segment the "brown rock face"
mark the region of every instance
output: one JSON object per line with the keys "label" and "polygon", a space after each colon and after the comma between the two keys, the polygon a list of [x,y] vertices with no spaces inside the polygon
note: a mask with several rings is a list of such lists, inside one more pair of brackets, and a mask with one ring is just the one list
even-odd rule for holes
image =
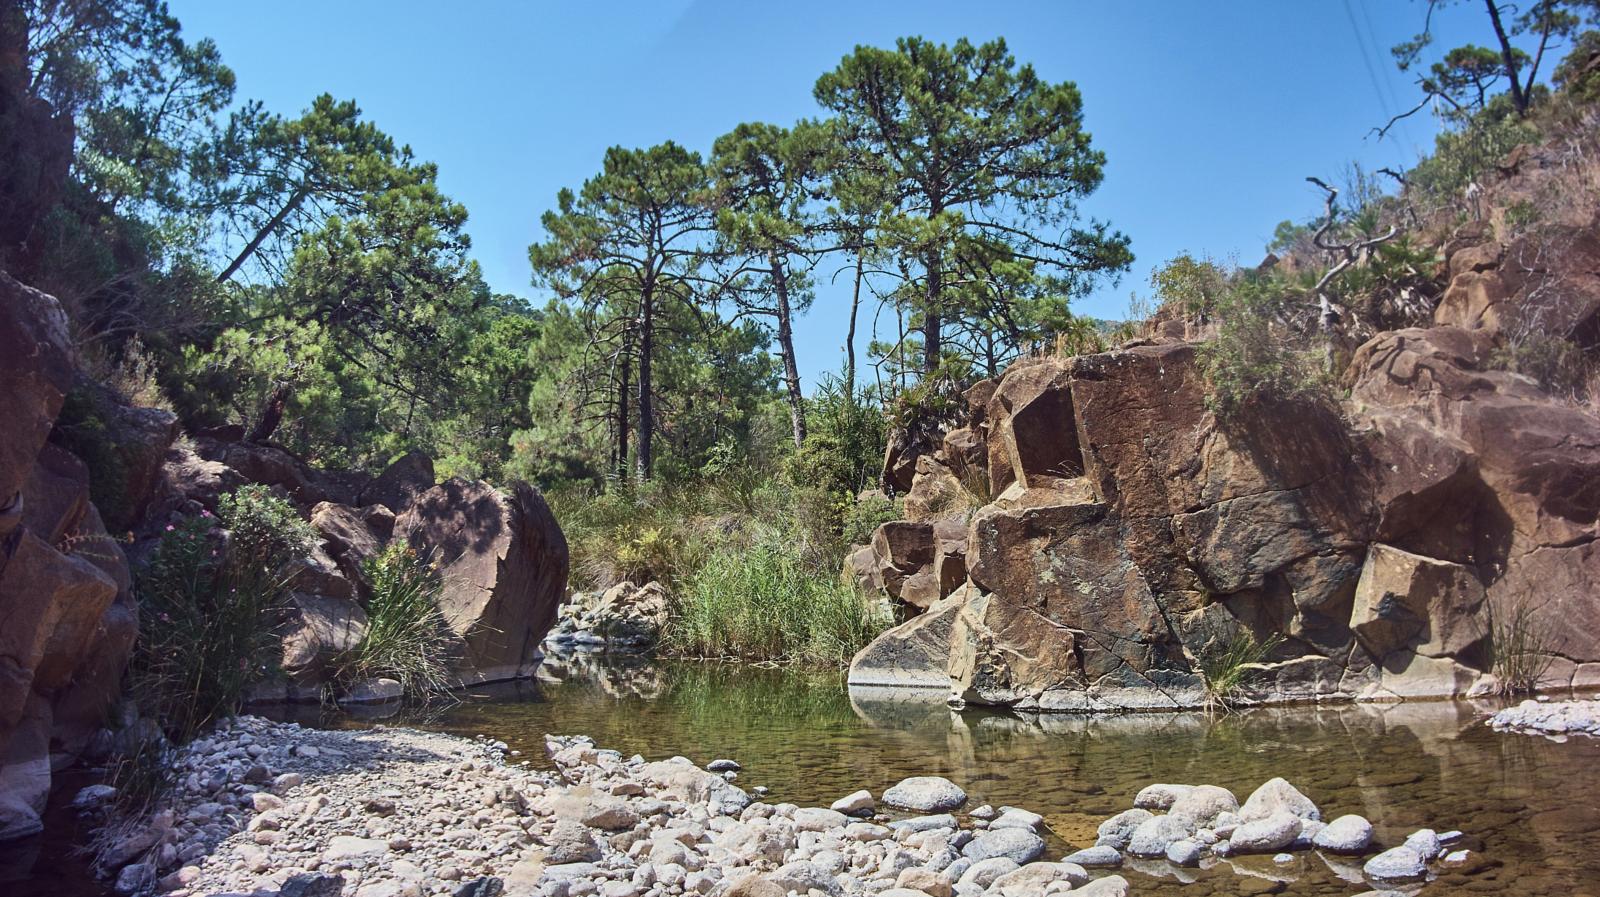
{"label": "brown rock face", "polygon": [[33,466],[35,457],[44,445],[72,381],[73,360],[66,316],[55,299],[21,284],[0,271],[0,384],[0,421],[4,421],[5,437],[0,443],[0,509],[9,508]]}
{"label": "brown rock face", "polygon": [[952,655],[952,633],[955,622],[967,602],[968,594],[964,592],[931,604],[926,612],[891,630],[873,642],[853,659],[849,673],[849,685],[871,687],[950,689],[951,678],[948,672]]}
{"label": "brown rock face", "polygon": [[1535,334],[1567,338],[1588,349],[1600,344],[1600,214],[1583,224],[1555,222],[1504,245],[1491,241],[1458,250],[1449,257],[1451,281],[1434,313],[1434,324],[1519,337]]}
{"label": "brown rock face", "polygon": [[[312,509],[310,521],[322,538],[322,549],[332,559],[349,582],[359,584],[362,580],[362,564],[379,553],[387,536],[375,533],[361,510],[345,505],[322,501]],[[392,533],[392,519],[388,525]]]}
{"label": "brown rock face", "polygon": [[282,668],[294,681],[301,684],[314,685],[328,681],[331,665],[342,653],[355,649],[366,634],[368,619],[361,606],[348,596],[338,597],[310,593],[297,592],[291,594],[283,640]]}
{"label": "brown rock face", "polygon": [[1483,666],[1487,660],[1480,651],[1489,633],[1483,613],[1484,591],[1474,571],[1462,565],[1413,554],[1376,543],[1370,547],[1356,593],[1350,625],[1357,639],[1373,658],[1383,659],[1402,649],[1430,657],[1457,657]]}
{"label": "brown rock face", "polygon": [[391,463],[377,478],[360,493],[360,504],[365,505],[379,504],[387,507],[397,515],[407,510],[419,495],[433,487],[436,481],[432,458],[419,451],[412,451]]}
{"label": "brown rock face", "polygon": [[395,536],[421,551],[432,552],[440,564],[445,584],[439,607],[461,644],[460,676],[470,681],[493,681],[528,676],[538,657],[538,646],[556,618],[557,608],[565,596],[569,547],[541,493],[525,483],[516,483],[508,496],[487,485],[456,478],[428,489],[395,522]]}
{"label": "brown rock face", "polygon": [[1399,547],[1474,568],[1492,612],[1531,608],[1555,636],[1554,651],[1576,665],[1600,660],[1600,605],[1584,582],[1600,582],[1600,555],[1593,547],[1600,510],[1600,418],[1546,396],[1524,377],[1489,369],[1490,337],[1483,332],[1443,327],[1385,333],[1358,349],[1349,372],[1355,421],[1379,432],[1398,429],[1397,418],[1407,421],[1404,451],[1390,451],[1371,467],[1378,495],[1396,497],[1385,506],[1384,538]]}
{"label": "brown rock face", "polygon": [[1039,488],[1056,479],[1069,479],[1083,475],[1083,460],[1077,444],[1068,366],[1065,362],[1046,360],[1009,370],[991,396],[985,416],[988,423],[988,460],[991,493],[998,495],[1015,481],[1025,488]]}
{"label": "brown rock face", "polygon": [[[1261,401],[1223,423],[1209,411],[1193,347],[1177,343],[1149,344],[1064,362],[1031,363],[1008,372],[992,391],[982,425],[992,483],[1005,488],[969,520],[965,585],[927,585],[932,569],[956,569],[934,529],[954,521],[885,524],[874,546],[884,590],[904,601],[937,594],[941,623],[910,621],[861,654],[856,680],[884,679],[882,652],[917,655],[915,680],[931,680],[938,665],[927,656],[949,620],[948,685],[970,701],[1059,710],[1179,706],[1201,700],[1200,662],[1243,634],[1278,639],[1274,651],[1248,673],[1245,694],[1260,700],[1387,698],[1460,693],[1478,683],[1490,663],[1487,621],[1493,611],[1529,604],[1559,634],[1556,667],[1578,677],[1600,659],[1600,607],[1582,581],[1600,581],[1600,420],[1546,396],[1524,378],[1488,369],[1492,346],[1487,332],[1436,328],[1387,333],[1357,351],[1349,373],[1352,398],[1344,412],[1317,405]],[[1456,253],[1461,274],[1496,264],[1494,251]],[[944,475],[927,463],[918,477]]]}
{"label": "brown rock face", "polygon": [[65,318],[56,299],[22,286],[0,272],[0,452],[0,690],[0,840],[36,833],[50,782],[52,749],[68,756],[80,748],[116,693],[135,629],[127,563],[117,542],[110,538],[89,496],[89,473],[81,461],[65,450],[45,443],[72,379],[71,353]]}

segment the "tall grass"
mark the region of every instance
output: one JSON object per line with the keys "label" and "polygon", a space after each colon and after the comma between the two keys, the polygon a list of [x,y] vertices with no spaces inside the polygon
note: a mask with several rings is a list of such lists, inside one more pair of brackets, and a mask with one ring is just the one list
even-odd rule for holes
{"label": "tall grass", "polygon": [[408,698],[426,699],[444,693],[450,689],[449,658],[453,640],[437,604],[443,586],[438,573],[427,557],[397,541],[362,564],[371,592],[367,607],[367,629],[359,645],[335,662],[335,680],[346,686],[383,676],[400,682]]}
{"label": "tall grass", "polygon": [[780,533],[771,531],[747,546],[725,544],[713,550],[702,565],[682,585],[676,596],[675,613],[666,633],[665,649],[681,655],[765,661],[786,661],[815,666],[840,666],[893,622],[885,607],[834,576],[819,576]]}

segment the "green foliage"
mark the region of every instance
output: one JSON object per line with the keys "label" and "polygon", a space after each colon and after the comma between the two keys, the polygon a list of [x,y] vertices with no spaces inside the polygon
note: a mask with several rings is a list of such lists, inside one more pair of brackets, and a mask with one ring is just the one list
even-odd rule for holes
{"label": "green foliage", "polygon": [[1520,200],[1504,208],[1504,224],[1513,234],[1522,232],[1526,230],[1540,219],[1540,211],[1534,203],[1528,200]]}
{"label": "green foliage", "polygon": [[1467,185],[1482,178],[1491,168],[1517,146],[1536,141],[1537,131],[1517,117],[1507,102],[1491,102],[1484,110],[1468,119],[1461,128],[1442,131],[1436,138],[1433,155],[1417,164],[1408,177],[1412,186],[1444,204],[1459,201]]}
{"label": "green foliage", "polygon": [[1173,308],[1187,317],[1204,320],[1214,313],[1228,288],[1226,271],[1209,259],[1197,259],[1186,252],[1175,257],[1152,273],[1150,281],[1157,298],[1163,306]]}
{"label": "green foliage", "polygon": [[[1128,239],[1103,222],[1081,219],[1075,205],[1100,185],[1104,160],[1084,132],[1083,103],[1075,84],[1044,82],[1030,65],[1018,64],[1001,39],[978,45],[962,38],[949,46],[910,36],[897,41],[894,49],[860,46],[816,82],[814,96],[833,116],[828,126],[834,143],[832,189],[841,207],[880,209],[871,224],[876,247],[905,274],[893,296],[920,332],[922,372],[931,373],[944,362],[946,321],[953,325],[956,353],[987,362],[1032,337],[1017,318],[1047,319],[1049,311],[1030,307],[1085,294],[1099,277],[1124,270],[1132,261]],[[1007,315],[1014,306],[1027,314]]]}
{"label": "green foliage", "polygon": [[55,424],[55,436],[63,446],[83,461],[89,472],[90,496],[106,520],[127,522],[134,509],[128,506],[128,464],[89,388],[79,385],[67,394]]}
{"label": "green foliage", "polygon": [[849,502],[846,506],[841,524],[841,542],[846,545],[860,545],[870,543],[873,534],[881,524],[904,518],[903,501],[895,501],[875,491],[864,495],[861,499]]}
{"label": "green foliage", "polygon": [[811,484],[844,502],[851,502],[858,493],[874,486],[883,460],[887,435],[887,421],[881,410],[838,378],[824,377],[816,386],[815,395],[807,402],[808,432],[805,443],[787,462],[786,476],[791,482]]}
{"label": "green foliage", "polygon": [[800,662],[820,666],[841,666],[892,622],[885,607],[835,578],[817,576],[782,533],[763,533],[749,545],[722,545],[712,551],[702,566],[680,588],[665,643],[669,651],[692,656]]}
{"label": "green foliage", "polygon": [[1571,50],[1552,74],[1552,81],[1561,91],[1571,98],[1583,102],[1600,101],[1600,64],[1595,60],[1600,60],[1600,31],[1590,30],[1578,35]]}
{"label": "green foliage", "polygon": [[347,686],[375,678],[391,678],[400,682],[407,698],[424,699],[447,692],[450,686],[448,661],[452,639],[445,620],[437,607],[443,584],[435,567],[415,550],[396,541],[363,563],[363,572],[371,590],[367,603],[367,631],[358,646],[334,662],[335,680]]}
{"label": "green foliage", "polygon": [[1263,663],[1283,641],[1282,635],[1274,634],[1260,642],[1247,631],[1241,630],[1226,646],[1214,649],[1200,659],[1200,671],[1203,677],[1209,704],[1226,708],[1246,680],[1250,665]]}
{"label": "green foliage", "polygon": [[1261,400],[1326,401],[1330,386],[1327,370],[1315,353],[1298,347],[1284,328],[1285,309],[1291,302],[1304,301],[1293,286],[1269,273],[1242,270],[1236,274],[1216,304],[1217,337],[1198,347],[1199,358],[1207,379],[1211,409],[1223,420],[1231,419]]}
{"label": "green foliage", "polygon": [[705,491],[663,481],[637,485],[621,480],[604,490],[581,486],[563,487],[547,496],[569,542],[573,587],[601,590],[619,582],[644,583],[655,579],[670,587],[682,574],[692,569],[698,554],[697,521],[704,514]]}
{"label": "green foliage", "polygon": [[248,686],[262,678],[273,665],[278,643],[272,632],[285,585],[284,564],[309,547],[313,532],[288,504],[260,486],[245,486],[221,499],[218,518],[205,513],[168,527],[138,582],[141,635],[130,671],[132,690],[146,714],[158,720],[177,741],[187,740],[210,722],[233,712]]}
{"label": "green foliage", "polygon": [[1533,379],[1549,392],[1566,395],[1577,395],[1583,391],[1596,366],[1575,342],[1563,336],[1532,328],[1513,328],[1490,354],[1489,363],[1495,368],[1523,374]]}

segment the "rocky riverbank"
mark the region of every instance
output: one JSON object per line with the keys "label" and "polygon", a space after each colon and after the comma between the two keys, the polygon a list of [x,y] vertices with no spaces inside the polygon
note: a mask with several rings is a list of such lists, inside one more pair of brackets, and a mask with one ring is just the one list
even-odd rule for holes
{"label": "rocky riverbank", "polygon": [[[1268,781],[1242,802],[1226,788],[1155,784],[1138,793],[1133,808],[1102,822],[1094,843],[1074,844],[1059,862],[1046,856],[1050,834],[1041,815],[1017,807],[970,807],[961,785],[938,777],[909,778],[877,795],[858,790],[823,808],[762,802],[763,788],[740,788],[737,762],[720,758],[701,767],[683,757],[652,761],[600,748],[585,737],[546,737],[552,770],[535,769],[500,743],[394,728],[326,732],[244,716],[184,749],[175,760],[177,779],[168,804],[151,818],[106,829],[99,869],[124,894],[387,897],[531,895],[542,897],[677,897],[783,897],[788,893],[896,897],[1017,897],[1068,892],[1109,897],[1131,889],[1117,870],[1159,864],[1174,871],[1236,863],[1245,853],[1290,863],[1294,851],[1314,851],[1350,879],[1376,886],[1425,878],[1477,860],[1451,833],[1417,832],[1398,845],[1375,845],[1371,824],[1352,814],[1324,817],[1314,802],[1281,778]],[[104,813],[111,794],[97,785],[79,796],[85,813]]]}
{"label": "rocky riverbank", "polygon": [[1489,721],[1490,726],[1498,731],[1507,731],[1561,738],[1574,734],[1600,736],[1600,697],[1594,700],[1554,701],[1526,700],[1517,705],[1497,712]]}

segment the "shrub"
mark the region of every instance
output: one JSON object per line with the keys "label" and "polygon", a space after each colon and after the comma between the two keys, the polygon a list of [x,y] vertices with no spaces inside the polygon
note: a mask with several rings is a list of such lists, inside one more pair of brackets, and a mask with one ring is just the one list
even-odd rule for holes
{"label": "shrub", "polygon": [[892,622],[886,608],[836,578],[815,575],[784,535],[771,531],[747,547],[728,543],[713,550],[699,569],[684,582],[675,600],[675,613],[666,633],[665,649],[689,656],[796,662],[821,666],[841,666]]}
{"label": "shrub", "polygon": [[790,482],[812,485],[838,496],[851,498],[876,484],[887,444],[887,421],[877,404],[846,385],[839,377],[824,377],[818,384],[815,394],[807,403],[808,434],[804,446],[787,460],[784,472]]}
{"label": "shrub", "polygon": [[872,493],[859,500],[850,503],[843,516],[843,543],[848,546],[868,543],[876,529],[883,523],[901,519],[903,515],[902,502],[892,500],[880,493]]}
{"label": "shrub", "polygon": [[1228,279],[1224,270],[1208,258],[1198,260],[1188,253],[1181,253],[1152,273],[1150,282],[1162,307],[1175,310],[1185,317],[1200,320],[1208,319],[1222,301],[1228,289]]}
{"label": "shrub", "polygon": [[1329,375],[1315,352],[1298,348],[1283,323],[1285,305],[1295,297],[1294,288],[1276,277],[1252,271],[1238,273],[1216,304],[1217,336],[1199,347],[1199,358],[1208,383],[1211,408],[1220,419],[1228,420],[1262,399],[1324,401],[1329,396]]}
{"label": "shrub", "polygon": [[1573,43],[1573,48],[1552,73],[1552,81],[1561,91],[1574,99],[1582,101],[1600,101],[1600,64],[1595,63],[1600,57],[1600,31],[1590,30],[1581,33]]}
{"label": "shrub", "polygon": [[555,491],[548,497],[570,545],[573,586],[602,590],[622,581],[641,583],[656,580],[668,585],[693,568],[700,551],[699,530],[711,524],[704,521],[704,489],[653,481],[642,485],[623,481],[611,483],[609,489],[571,488]]}
{"label": "shrub", "polygon": [[1434,154],[1419,163],[1408,176],[1411,185],[1429,195],[1438,203],[1452,205],[1459,202],[1467,185],[1479,179],[1515,147],[1538,139],[1538,132],[1521,119],[1510,106],[1509,97],[1501,95],[1459,128],[1442,132],[1436,137]]}
{"label": "shrub", "polygon": [[142,633],[130,672],[136,700],[178,741],[187,740],[208,723],[233,712],[249,685],[259,680],[274,662],[278,643],[272,632],[286,583],[285,564],[311,545],[312,531],[288,504],[260,486],[245,486],[219,501],[219,519],[204,513],[168,527],[138,582]]}
{"label": "shrub", "polygon": [[55,425],[55,436],[63,446],[83,461],[90,474],[90,497],[107,520],[126,522],[135,510],[127,504],[129,468],[122,451],[117,444],[113,429],[98,406],[90,387],[79,386],[66,395]]}
{"label": "shrub", "polygon": [[363,571],[372,591],[367,604],[368,628],[359,645],[335,663],[335,679],[346,685],[384,676],[399,681],[409,698],[427,698],[448,691],[450,685],[448,660],[452,638],[437,604],[443,585],[435,566],[415,550],[396,542],[363,563]]}

